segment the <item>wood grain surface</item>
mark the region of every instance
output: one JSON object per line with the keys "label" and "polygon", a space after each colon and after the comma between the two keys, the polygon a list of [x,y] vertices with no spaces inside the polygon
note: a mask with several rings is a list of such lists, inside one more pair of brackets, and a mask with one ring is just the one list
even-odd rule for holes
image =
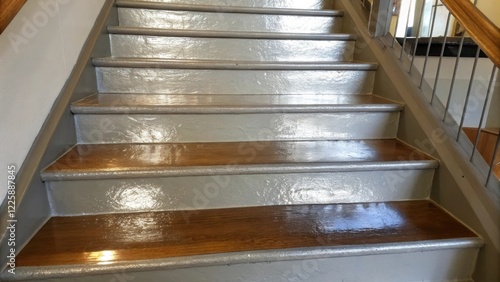
{"label": "wood grain surface", "polygon": [[477,8],[474,5],[470,0],[442,0],[442,2],[455,17],[474,40],[493,62],[498,67],[500,67],[500,29]]}
{"label": "wood grain surface", "polygon": [[[317,247],[326,248],[334,246],[391,243],[477,237],[477,236],[431,202],[425,201],[355,204],[319,205],[276,206],[195,211],[154,212],[129,214],[114,214],[74,217],[54,217],[38,232],[17,258],[17,266],[33,266],[111,263],[127,261],[249,251],[304,248],[302,247]],[[187,222],[186,213],[190,215]]]}
{"label": "wood grain surface", "polygon": [[12,20],[15,17],[22,7],[26,2],[26,0],[3,0],[1,1],[0,2],[0,34],[2,33]]}
{"label": "wood grain surface", "polygon": [[386,140],[338,141],[289,141],[255,142],[174,143],[152,144],[118,144],[78,145],[72,149],[44,171],[48,173],[55,172],[81,172],[136,171],[173,168],[174,167],[243,165],[331,163],[348,162],[352,163],[371,162],[398,162],[426,160],[431,160],[430,157],[414,149],[395,139]]}

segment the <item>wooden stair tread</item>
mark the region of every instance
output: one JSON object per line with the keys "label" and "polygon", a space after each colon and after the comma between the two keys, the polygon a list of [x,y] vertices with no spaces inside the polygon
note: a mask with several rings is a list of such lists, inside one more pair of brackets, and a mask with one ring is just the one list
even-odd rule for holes
{"label": "wooden stair tread", "polygon": [[287,94],[273,95],[252,95],[248,94],[228,95],[200,94],[171,94],[167,95],[157,94],[106,94],[93,95],[76,102],[72,106],[72,112],[77,113],[119,113],[124,111],[128,113],[187,113],[254,112],[272,112],[279,113],[284,111],[288,112],[335,111],[402,111],[403,105],[396,102],[372,95],[291,95]]}
{"label": "wooden stair tread", "polygon": [[178,143],[142,144],[101,144],[77,145],[43,171],[41,176],[45,180],[58,180],[63,174],[72,175],[76,178],[110,173],[115,176],[127,176],[134,172],[166,170],[179,168],[200,167],[217,167],[228,168],[232,171],[236,170],[237,166],[288,165],[305,164],[309,167],[315,164],[329,164],[333,163],[343,165],[362,163],[383,163],[392,162],[402,169],[404,163],[416,162],[436,168],[436,161],[429,156],[395,139],[386,140],[326,141],[290,141],[244,142]]}
{"label": "wooden stair tread", "polygon": [[453,239],[478,238],[474,233],[462,225],[434,204],[428,201],[399,202],[356,204],[279,206],[195,211],[158,212],[71,217],[52,217],[17,257],[17,266],[38,266],[80,264],[113,263],[126,261],[240,252],[304,248],[365,245],[370,244],[384,244]]}

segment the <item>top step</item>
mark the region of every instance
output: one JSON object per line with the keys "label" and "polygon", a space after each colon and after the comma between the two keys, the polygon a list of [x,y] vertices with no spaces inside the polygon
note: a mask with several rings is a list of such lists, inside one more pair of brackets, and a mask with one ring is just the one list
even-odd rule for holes
{"label": "top step", "polygon": [[134,2],[155,2],[166,3],[181,4],[204,5],[227,6],[250,7],[277,8],[305,9],[332,9],[333,0],[137,0]]}
{"label": "top step", "polygon": [[122,0],[117,0],[117,6],[123,8],[153,9],[158,10],[183,11],[210,12],[227,13],[250,14],[281,15],[308,16],[316,16],[341,17],[344,15],[344,11],[328,10],[302,9],[283,8],[263,7],[251,7],[231,6],[209,5],[204,3],[200,5],[187,4],[178,4],[158,2]]}
{"label": "top step", "polygon": [[301,9],[266,7],[249,7],[208,5],[204,2],[200,5],[141,1],[119,0],[116,3],[118,7],[120,25],[130,27],[142,27],[187,30],[220,30],[266,32],[317,33],[341,33],[343,11],[311,9]]}

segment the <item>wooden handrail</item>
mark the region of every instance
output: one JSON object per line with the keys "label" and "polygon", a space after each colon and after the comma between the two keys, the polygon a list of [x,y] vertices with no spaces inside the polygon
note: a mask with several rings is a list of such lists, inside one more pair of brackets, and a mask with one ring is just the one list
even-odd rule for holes
{"label": "wooden handrail", "polygon": [[28,0],[4,0],[0,1],[0,35],[12,20],[17,14],[22,7],[26,2]]}
{"label": "wooden handrail", "polygon": [[478,45],[497,67],[500,67],[500,29],[490,20],[469,0],[442,0],[442,2],[459,22]]}

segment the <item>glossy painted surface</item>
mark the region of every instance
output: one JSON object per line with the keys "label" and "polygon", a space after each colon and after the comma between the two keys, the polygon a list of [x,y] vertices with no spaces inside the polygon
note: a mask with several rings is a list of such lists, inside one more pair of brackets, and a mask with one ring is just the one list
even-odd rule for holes
{"label": "glossy painted surface", "polygon": [[212,167],[234,170],[237,165],[245,166],[266,165],[302,165],[311,166],[321,164],[337,164],[348,169],[350,164],[374,164],[382,168],[384,163],[393,163],[403,168],[405,164],[418,163],[435,163],[430,157],[405,145],[397,140],[349,141],[297,141],[261,142],[183,143],[148,144],[129,144],[77,145],[44,171],[42,176],[49,180],[52,174],[72,174],[76,177],[85,177],[86,174],[99,173],[110,176],[120,173],[131,175],[135,172],[152,172],[166,170],[208,168]]}
{"label": "glossy painted surface", "polygon": [[372,93],[375,74],[375,71],[357,71],[324,70],[320,71],[294,70],[219,70],[197,69],[171,69],[147,68],[120,68],[100,67],[96,69],[99,83],[99,91],[113,93],[152,93],[175,94],[365,94]]}
{"label": "glossy painted surface", "polygon": [[332,1],[328,0],[135,0],[138,1],[156,2],[173,3],[187,4],[202,5],[216,5],[227,6],[250,7],[266,7],[283,8],[306,9],[312,9],[331,8]]}
{"label": "glossy painted surface", "polygon": [[197,142],[201,140],[208,142],[254,141],[281,140],[315,140],[378,139],[395,138],[399,122],[399,112],[340,112],[318,111],[314,113],[282,113],[278,110],[272,113],[195,114],[126,114],[126,110],[119,114],[84,114],[75,116],[79,144],[94,143],[153,143],[176,142]]}
{"label": "glossy painted surface", "polygon": [[233,113],[269,113],[302,112],[317,112],[326,111],[331,112],[354,111],[365,112],[388,111],[399,111],[403,109],[403,105],[396,102],[373,95],[303,95],[247,95],[243,94],[237,95],[195,94],[188,95],[176,94],[150,94],[146,95],[140,94],[115,94],[103,93],[97,95],[93,95],[73,103],[71,108],[73,113],[91,114],[117,113]]}
{"label": "glossy painted surface", "polygon": [[287,39],[283,40],[269,39],[246,39],[222,38],[165,37],[137,35],[111,35],[111,48],[113,56],[124,57],[168,58],[177,59],[238,60],[273,61],[349,61],[353,60],[354,41],[295,40]]}
{"label": "glossy painted surface", "polygon": [[463,238],[473,238],[477,236],[434,205],[426,201],[385,203],[264,207],[235,209],[207,210],[202,213],[191,213],[187,222],[185,212],[167,212],[52,218],[28,244],[17,258],[18,267],[26,266],[72,264],[106,264],[134,260],[203,255],[210,254],[315,247],[329,248],[333,246],[379,244]]}
{"label": "glossy painted surface", "polygon": [[392,170],[327,172],[319,173],[310,172],[273,174],[255,174],[165,177],[124,179],[97,179],[66,181],[52,181],[47,184],[50,193],[53,215],[71,215],[115,213],[149,211],[194,210],[239,207],[281,205],[350,203],[395,201],[404,200],[427,199],[430,195],[434,172],[434,168],[402,170],[397,168]]}
{"label": "glossy painted surface", "polygon": [[[474,282],[470,278],[474,270],[478,249],[481,245],[480,239],[461,239],[456,241],[445,240],[431,241],[393,245],[351,246],[295,251],[264,251],[190,257],[181,257],[117,264],[85,265],[65,265],[16,268],[16,276],[6,277],[7,281],[24,281],[33,277],[35,273],[38,280],[45,278],[57,278],[49,282],[74,282],[77,275],[78,281],[99,282],[116,281],[117,278],[133,278],[138,281],[201,281],[205,282],[220,281],[293,281],[314,282],[337,281],[379,281],[390,282],[413,281],[447,281]],[[422,269],[431,269],[434,271],[422,271]]]}
{"label": "glossy painted surface", "polygon": [[378,63],[357,62],[316,62],[312,61],[304,62],[290,62],[268,61],[218,60],[187,60],[175,59],[153,58],[132,58],[107,57],[103,58],[93,58],[92,63],[97,67],[132,68],[154,68],[177,69],[208,70],[279,70],[310,71],[314,70],[319,71],[375,71],[378,67]]}
{"label": "glossy painted surface", "polygon": [[72,110],[75,115],[79,143],[144,143],[214,141],[289,140],[305,139],[309,140],[332,139],[371,139],[394,138],[398,127],[399,115],[402,105],[372,95],[209,95],[172,95],[103,94],[91,96],[72,105]]}
{"label": "glossy painted surface", "polygon": [[219,30],[242,31],[277,32],[314,33],[336,33],[341,32],[342,17],[321,16],[272,15],[231,13],[209,12],[183,11],[151,10],[145,9],[119,8],[119,21],[121,26],[146,27],[173,29],[202,30]]}
{"label": "glossy painted surface", "polygon": [[297,33],[275,32],[259,32],[216,30],[195,30],[173,29],[152,28],[144,27],[109,26],[107,30],[109,34],[145,35],[154,36],[187,37],[218,38],[229,38],[252,39],[281,39],[298,40],[341,41],[350,41],[355,40],[359,37],[355,34],[337,33]]}
{"label": "glossy painted surface", "polygon": [[307,9],[276,8],[270,7],[247,7],[237,6],[215,5],[197,5],[160,2],[145,2],[130,0],[120,0],[116,1],[117,7],[126,8],[147,9],[169,11],[186,11],[209,12],[223,13],[252,14],[275,15],[318,16],[323,16],[342,17],[345,12],[338,10],[329,10]]}

